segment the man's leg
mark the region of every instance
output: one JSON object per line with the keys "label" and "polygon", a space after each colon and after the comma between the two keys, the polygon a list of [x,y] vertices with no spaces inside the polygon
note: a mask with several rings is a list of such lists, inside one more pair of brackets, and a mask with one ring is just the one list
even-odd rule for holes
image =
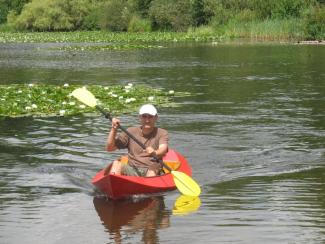
{"label": "man's leg", "polygon": [[146,177],[152,177],[157,175],[155,171],[155,170],[148,169],[146,175]]}
{"label": "man's leg", "polygon": [[108,165],[105,169],[104,175],[110,174],[121,175],[122,170],[122,166],[123,166],[121,162],[117,160],[114,160],[110,168],[110,165]]}

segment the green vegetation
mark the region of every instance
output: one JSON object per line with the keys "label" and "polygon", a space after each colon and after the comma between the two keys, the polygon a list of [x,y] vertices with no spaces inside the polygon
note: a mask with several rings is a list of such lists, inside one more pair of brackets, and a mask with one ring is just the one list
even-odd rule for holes
{"label": "green vegetation", "polygon": [[173,42],[196,41],[213,41],[219,39],[216,35],[208,31],[205,33],[196,30],[187,33],[179,32],[148,32],[144,33],[118,32],[93,31],[81,32],[17,32],[14,33],[10,32],[0,32],[0,43],[12,42],[17,43],[21,42],[30,43],[41,43],[45,42],[64,43],[78,43],[82,42],[95,43],[107,42],[120,45],[122,43],[130,43],[149,46],[150,48],[155,46],[147,43]]}
{"label": "green vegetation", "polygon": [[[0,117],[35,116],[62,116],[86,113],[91,113],[96,112],[91,108],[87,107],[79,102],[69,94],[79,86],[66,84],[59,86],[40,84],[13,84],[8,86],[0,85]],[[171,106],[171,97],[186,95],[181,93],[176,93],[173,91],[164,91],[160,89],[155,89],[145,86],[135,86],[130,83],[125,86],[108,86],[92,85],[87,87],[96,97],[102,103],[103,107],[110,111],[114,111],[114,114],[136,111],[141,104],[150,103],[160,106]]]}
{"label": "green vegetation", "polygon": [[69,46],[65,47],[55,48],[55,50],[72,51],[100,51],[113,50],[117,50],[142,49],[161,48],[163,47],[156,45],[136,44],[112,44],[110,45],[90,45],[86,46],[82,45],[82,46],[77,45]]}
{"label": "green vegetation", "polygon": [[194,33],[198,36],[202,33],[219,38],[251,38],[265,40],[288,40],[321,39],[325,38],[324,22],[325,4],[324,0],[198,0],[76,0],[0,0],[0,31],[37,31],[42,32],[99,30],[113,32],[141,32],[162,31]]}

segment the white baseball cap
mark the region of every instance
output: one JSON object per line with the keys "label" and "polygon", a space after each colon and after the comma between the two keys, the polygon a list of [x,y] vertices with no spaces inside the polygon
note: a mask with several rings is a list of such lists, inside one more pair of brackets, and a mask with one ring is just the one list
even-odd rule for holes
{"label": "white baseball cap", "polygon": [[151,116],[156,116],[157,114],[157,109],[151,104],[146,104],[142,106],[141,107],[139,111],[139,115],[148,114],[153,115]]}

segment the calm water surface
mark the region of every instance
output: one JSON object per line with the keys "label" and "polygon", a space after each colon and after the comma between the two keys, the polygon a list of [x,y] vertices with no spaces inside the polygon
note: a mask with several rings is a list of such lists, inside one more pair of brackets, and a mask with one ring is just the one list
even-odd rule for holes
{"label": "calm water surface", "polygon": [[[103,84],[143,83],[162,88],[190,92],[190,96],[175,99],[178,107],[160,109],[160,126],[170,130],[170,145],[185,155],[193,167],[194,177],[201,185],[203,192],[192,206],[191,201],[184,202],[190,210],[200,205],[199,210],[180,214],[175,207],[181,198],[176,190],[156,196],[140,197],[123,201],[108,201],[89,183],[97,171],[123,152],[108,153],[103,150],[110,123],[100,116],[0,119],[0,243],[218,243],[325,243],[325,46],[274,45],[262,44],[248,45],[179,45],[149,50],[105,52],[64,52],[48,49],[63,44],[0,44],[0,84],[42,82],[50,83]],[[136,116],[130,115],[121,118],[125,126],[137,124]]]}

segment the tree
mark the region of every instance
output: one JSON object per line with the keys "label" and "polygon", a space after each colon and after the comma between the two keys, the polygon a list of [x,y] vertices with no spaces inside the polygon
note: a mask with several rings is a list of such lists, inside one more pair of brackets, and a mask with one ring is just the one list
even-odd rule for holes
{"label": "tree", "polygon": [[[102,1],[97,0],[33,0],[33,1],[25,5],[20,15],[14,16],[13,12],[8,19],[8,23],[20,30],[52,31],[62,31],[82,29],[87,29],[87,20],[89,21],[94,19],[87,19],[93,12],[101,6]],[[93,23],[90,28],[94,28]]]}
{"label": "tree", "polygon": [[109,1],[105,3],[105,5],[103,9],[103,17],[101,21],[101,26],[103,29],[107,29],[111,31],[127,31],[128,25],[130,21],[131,17],[131,9],[129,4],[127,0],[109,0]]}
{"label": "tree", "polygon": [[30,2],[30,0],[0,0],[0,24],[6,22],[8,13],[13,10],[16,14],[20,14],[23,8],[26,3]]}
{"label": "tree", "polygon": [[130,0],[131,4],[134,6],[134,10],[138,13],[139,13],[140,16],[144,18],[148,17],[148,14],[150,6],[153,1],[154,0]]}
{"label": "tree", "polygon": [[152,2],[149,11],[149,15],[154,27],[157,29],[169,30],[180,31],[184,31],[191,26],[192,22],[192,8],[190,1],[186,0],[156,0]]}

